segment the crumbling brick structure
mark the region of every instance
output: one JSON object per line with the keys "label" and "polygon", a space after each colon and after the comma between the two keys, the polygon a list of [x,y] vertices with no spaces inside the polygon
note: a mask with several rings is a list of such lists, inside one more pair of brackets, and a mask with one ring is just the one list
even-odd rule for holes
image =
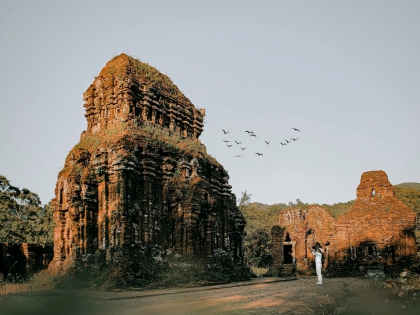
{"label": "crumbling brick structure", "polygon": [[416,213],[395,197],[393,187],[384,171],[370,171],[362,174],[360,183],[357,189],[357,198],[354,204],[347,213],[335,220],[327,210],[315,204],[306,210],[296,209],[282,212],[279,217],[279,226],[284,227],[284,233],[273,233],[273,242],[277,244],[281,243],[280,249],[273,252],[275,259],[274,271],[280,274],[284,265],[293,264],[299,272],[308,272],[312,270],[314,258],[307,246],[318,242],[324,247],[325,253],[324,267],[332,274],[336,274],[372,268],[388,268],[406,266],[417,259],[417,248],[414,233],[416,221]]}
{"label": "crumbling brick structure", "polygon": [[84,94],[87,124],[87,130],[82,133],[80,141],[68,154],[63,170],[59,173],[53,203],[56,226],[54,233],[54,260],[50,268],[65,270],[70,267],[104,264],[109,265],[119,257],[129,255],[123,250],[157,246],[163,249],[170,249],[180,254],[200,257],[204,260],[211,260],[214,249],[222,249],[230,253],[238,264],[243,263],[243,244],[245,221],[237,207],[235,198],[228,183],[229,177],[223,166],[207,153],[205,147],[198,138],[203,130],[204,109],[197,109],[179,90],[166,75],[162,74],[154,68],[127,55],[122,54],[110,60]]}
{"label": "crumbling brick structure", "polygon": [[25,277],[47,268],[53,257],[53,249],[51,245],[23,243],[16,244],[14,243],[0,243],[0,273],[3,277],[14,276]]}

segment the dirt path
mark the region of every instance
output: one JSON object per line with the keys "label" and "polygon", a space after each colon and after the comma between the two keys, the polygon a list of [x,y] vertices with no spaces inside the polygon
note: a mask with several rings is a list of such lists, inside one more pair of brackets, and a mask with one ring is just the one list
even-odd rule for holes
{"label": "dirt path", "polygon": [[[84,291],[56,291],[28,292],[17,295],[1,296],[0,307],[5,310],[9,307],[10,314],[27,314],[29,306],[32,314],[44,314],[48,311],[60,314],[76,314],[80,315],[113,314],[135,315],[142,314],[176,315],[199,314],[288,314],[292,315],[309,314],[328,314],[329,305],[334,301],[341,301],[349,291],[357,291],[369,285],[369,280],[354,278],[343,278],[325,279],[324,285],[315,285],[316,277],[310,277],[292,281],[276,282],[279,278],[257,279],[250,282],[240,283],[219,286],[132,292],[134,291],[118,292]],[[25,309],[20,312],[19,305],[24,305]]]}
{"label": "dirt path", "polygon": [[109,304],[117,314],[131,315],[138,314],[170,314],[174,315],[199,314],[296,314],[304,314],[325,313],[330,303],[335,299],[341,299],[348,290],[357,290],[368,285],[367,280],[351,278],[332,279],[326,280],[324,285],[316,285],[315,277],[285,282],[263,283],[247,286],[241,286],[200,291],[180,293],[163,296],[143,297],[134,299],[114,301]]}

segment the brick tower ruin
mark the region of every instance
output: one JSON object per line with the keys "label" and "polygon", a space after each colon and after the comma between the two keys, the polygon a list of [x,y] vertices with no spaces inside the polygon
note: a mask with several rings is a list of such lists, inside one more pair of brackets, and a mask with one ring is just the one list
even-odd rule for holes
{"label": "brick tower ruin", "polygon": [[167,76],[162,74],[154,68],[123,53],[109,61],[84,94],[84,105],[86,112],[87,130],[82,133],[80,141],[68,154],[64,167],[58,176],[53,203],[56,226],[54,233],[54,259],[50,268],[66,271],[69,267],[103,264],[110,265],[118,255],[124,255],[124,248],[159,246],[164,249],[170,249],[180,254],[199,257],[209,261],[215,248],[231,253],[237,263],[243,263],[243,243],[245,222],[236,205],[236,200],[228,183],[229,177],[223,166],[207,153],[205,147],[198,139],[203,129],[204,109],[197,109],[180,91]]}
{"label": "brick tower ruin", "polygon": [[357,188],[357,198],[354,203],[346,213],[336,219],[325,209],[317,205],[312,205],[307,210],[295,209],[281,212],[279,218],[279,225],[272,228],[273,243],[274,269],[276,273],[280,274],[297,270],[304,273],[313,269],[314,258],[307,246],[317,243],[323,245],[325,252],[325,267],[329,268],[331,274],[345,273],[353,270],[366,270],[370,268],[385,269],[399,268],[409,266],[412,262],[417,261],[417,249],[414,232],[416,225],[416,213],[407,206],[395,196],[393,187],[389,181],[385,171],[368,171],[362,174],[359,186]]}

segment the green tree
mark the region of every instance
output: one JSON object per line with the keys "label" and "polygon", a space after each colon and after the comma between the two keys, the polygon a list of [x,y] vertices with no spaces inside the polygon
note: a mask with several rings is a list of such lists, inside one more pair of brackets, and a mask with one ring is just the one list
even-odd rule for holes
{"label": "green tree", "polygon": [[245,230],[246,234],[245,241],[245,257],[249,264],[249,265],[257,267],[266,267],[272,263],[271,248],[271,228],[276,222],[279,208],[272,210],[271,207],[261,203],[251,203],[251,195],[247,191],[243,191],[241,197],[238,201],[238,207],[242,213],[247,223]]}
{"label": "green tree", "polygon": [[237,201],[237,205],[240,210],[246,210],[244,209],[250,202],[252,194],[248,194],[247,191],[243,191],[242,194],[241,198]]}
{"label": "green tree", "polygon": [[269,266],[273,263],[273,258],[271,254],[271,235],[264,229],[258,229],[246,235],[245,240],[245,255],[248,261],[251,266],[256,267],[265,268]]}
{"label": "green tree", "polygon": [[36,243],[53,243],[53,223],[52,210],[50,204],[42,206],[39,196],[26,188],[21,189],[11,185],[9,180],[4,176],[0,175],[0,242],[21,243],[21,242]]}

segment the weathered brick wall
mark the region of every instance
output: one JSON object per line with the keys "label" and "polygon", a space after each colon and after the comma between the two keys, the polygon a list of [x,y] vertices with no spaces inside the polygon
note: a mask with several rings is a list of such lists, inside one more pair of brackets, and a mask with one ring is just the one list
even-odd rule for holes
{"label": "weathered brick wall", "polygon": [[[389,182],[386,173],[381,170],[362,173],[360,184],[357,189],[357,198],[354,204],[347,213],[341,216],[336,220],[323,208],[319,206],[312,206],[306,210],[295,209],[282,212],[279,218],[279,225],[285,228],[283,244],[293,244],[293,254],[296,261],[297,269],[303,271],[312,269],[314,258],[308,249],[308,245],[312,245],[318,242],[322,245],[329,244],[324,247],[326,260],[324,266],[337,271],[345,271],[347,265],[356,270],[361,266],[375,265],[379,266],[408,265],[417,259],[417,249],[414,234],[416,215],[412,210],[395,197],[393,187]],[[291,240],[286,240],[287,236]]]}
{"label": "weathered brick wall", "polygon": [[27,276],[47,268],[52,260],[52,246],[48,245],[23,243],[18,244],[8,243],[0,243],[0,273],[4,276],[10,275],[15,276]]}
{"label": "weathered brick wall", "polygon": [[282,248],[284,236],[284,229],[279,226],[273,226],[271,230],[272,244],[272,250],[274,261],[273,260],[272,273],[275,275],[279,275],[282,263],[283,253],[283,248]]}

